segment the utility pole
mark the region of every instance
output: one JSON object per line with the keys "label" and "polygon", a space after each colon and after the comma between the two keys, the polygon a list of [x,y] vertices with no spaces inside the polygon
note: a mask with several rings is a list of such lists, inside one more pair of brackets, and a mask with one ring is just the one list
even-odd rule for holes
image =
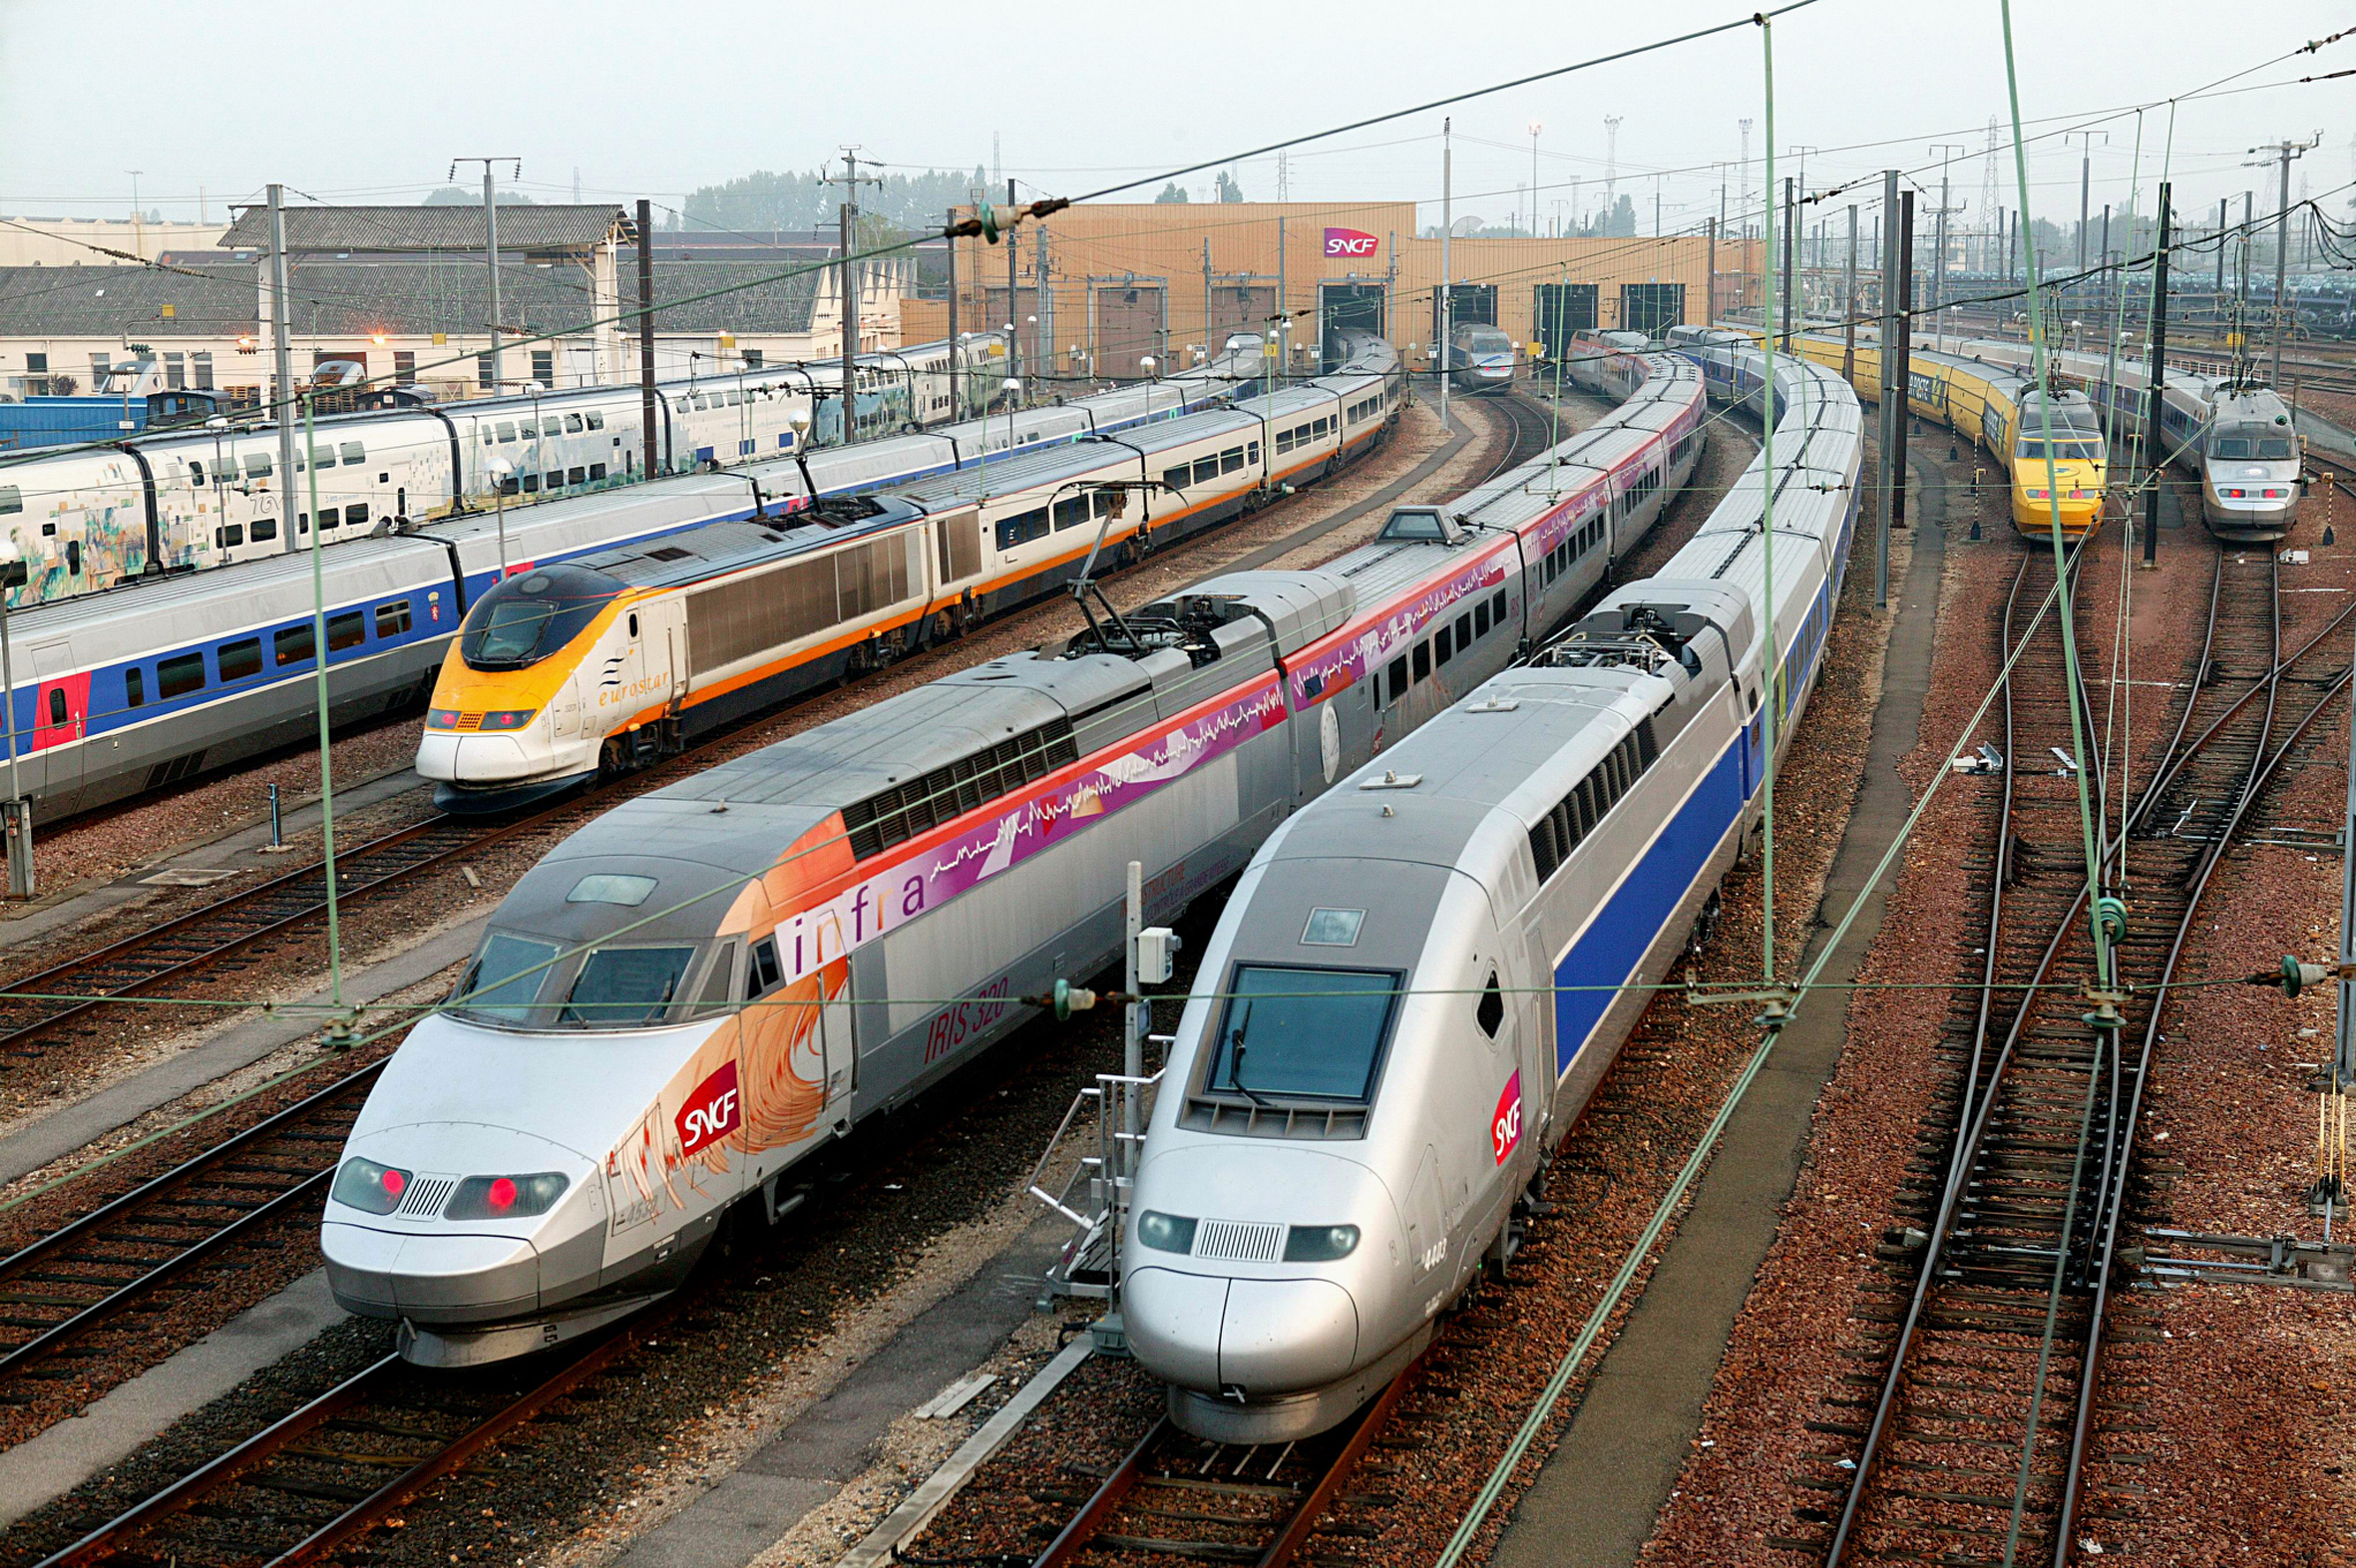
{"label": "utility pole", "polygon": [[[1723,186],[1722,189],[1722,216],[1707,220],[1707,281],[1702,323],[1706,328],[1715,327],[1716,295],[1716,253],[1719,230],[1723,223]],[[1561,335],[1558,331],[1549,336],[1548,341],[1555,342]],[[1556,347],[1557,357],[1562,356],[1558,341]]]}
{"label": "utility pole", "polygon": [[1853,385],[1855,377],[1855,353],[1856,293],[1859,231],[1858,226],[1858,207],[1851,202],[1846,208],[1848,221],[1847,246],[1843,294],[1844,342],[1843,379]]}
{"label": "utility pole", "polygon": [[1452,231],[1452,118],[1443,118],[1443,217],[1440,260],[1442,274],[1436,311],[1438,341],[1433,344],[1433,358],[1439,367],[1439,412],[1443,433],[1448,427],[1449,379],[1447,373],[1447,342],[1452,330],[1452,281],[1450,247]]}
{"label": "utility pole", "polygon": [[658,471],[657,430],[657,409],[653,331],[652,236],[651,199],[639,198],[636,211],[639,314],[638,326],[642,448],[641,477],[651,477]]}
{"label": "utility pole", "polygon": [[2152,350],[2148,368],[2150,382],[2146,453],[2150,471],[2146,492],[2146,509],[2143,563],[2146,568],[2154,567],[2160,518],[2160,477],[2168,457],[2161,447],[2167,290],[2168,240],[2171,195],[2170,182],[2160,183],[2156,235],[2152,315]]}
{"label": "utility pole", "polygon": [[2091,183],[2091,143],[2098,136],[2108,144],[2108,133],[2082,131],[2065,134],[2078,136],[2082,142],[2082,171],[2081,211],[2077,247],[2077,270],[2082,273],[2086,270],[2088,262],[2087,240],[2089,229]]}
{"label": "utility pole", "polygon": [[[948,293],[947,338],[949,345],[949,380],[950,404],[953,420],[963,420],[966,410],[959,397],[960,374],[963,349],[959,329],[959,288],[957,272],[958,239],[953,233],[947,240],[948,270]],[[954,205],[947,213],[947,228],[954,229],[960,219]]]}
{"label": "utility pole", "polygon": [[1783,290],[1780,337],[1783,352],[1792,354],[1794,321],[1793,282],[1795,247],[1794,223],[1795,192],[1794,180],[1788,178],[1783,182],[1782,204],[1783,225],[1782,229],[1783,251],[1781,270]]}
{"label": "utility pole", "polygon": [[511,178],[520,180],[521,159],[502,155],[493,157],[459,157],[452,161],[447,179],[454,183],[457,168],[463,163],[476,162],[483,164],[483,196],[486,224],[486,256],[488,265],[490,328],[490,352],[492,379],[495,391],[505,388],[501,349],[501,305],[497,227],[497,208],[494,168],[497,162],[511,162]]}
{"label": "utility pole", "polygon": [[300,549],[293,483],[294,472],[293,393],[288,318],[290,305],[281,185],[273,184],[266,188],[271,255],[272,322],[275,381],[272,409],[278,435],[278,489],[281,497],[280,520],[282,554]]}
{"label": "utility pole", "polygon": [[1951,211],[1958,210],[1950,205],[1949,164],[1951,156],[1958,156],[1968,152],[1968,147],[1957,144],[1937,144],[1928,150],[1940,155],[1942,168],[1940,203],[1936,221],[1934,272],[1934,297],[1936,301],[1935,334],[1936,345],[1942,352],[1945,348],[1944,322],[1947,299],[1944,279],[1947,254],[1947,221]]}
{"label": "utility pole", "polygon": [[1898,242],[1900,311],[1897,318],[1900,374],[1897,386],[1898,412],[1892,480],[1892,528],[1906,528],[1907,452],[1910,423],[1910,363],[1914,293],[1913,231],[1914,227],[1914,192],[1901,193]]}
{"label": "utility pole", "polygon": [[2271,304],[2272,322],[2272,362],[2269,383],[2278,393],[2281,385],[2281,361],[2283,341],[2294,323],[2296,313],[2285,309],[2286,274],[2289,245],[2289,168],[2292,161],[2319,146],[2323,135],[2319,130],[2310,141],[2303,143],[2286,141],[2250,149],[2251,154],[2264,153],[2272,154],[2279,166],[2280,190],[2276,235],[2275,280]]}
{"label": "utility pole", "polygon": [[1884,174],[1881,230],[1882,306],[1877,354],[1879,369],[1877,502],[1878,516],[1875,608],[1886,608],[1888,598],[1888,556],[1894,508],[1893,457],[1897,442],[1899,389],[1903,380],[1899,365],[1898,340],[1899,263],[1897,242],[1899,190],[1896,170]]}
{"label": "utility pole", "polygon": [[[860,344],[859,277],[854,255],[857,239],[857,189],[863,184],[881,187],[881,180],[857,175],[857,146],[843,147],[845,170],[842,176],[822,177],[821,183],[843,185],[846,198],[838,207],[840,258],[839,288],[841,312],[842,358],[839,441],[846,446],[857,441],[856,362]],[[1007,231],[1010,267],[1012,258],[1012,230]],[[1014,303],[1009,293],[1009,313]]]}

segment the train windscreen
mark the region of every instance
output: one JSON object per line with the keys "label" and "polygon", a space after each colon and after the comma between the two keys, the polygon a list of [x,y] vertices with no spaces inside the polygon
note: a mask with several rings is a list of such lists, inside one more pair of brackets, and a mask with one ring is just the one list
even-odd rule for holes
{"label": "train windscreen", "polygon": [[2252,429],[2220,431],[2211,438],[2210,456],[2215,459],[2231,461],[2289,461],[2295,456],[2292,440],[2288,436],[2275,433],[2262,426]]}
{"label": "train windscreen", "polygon": [[[2103,455],[2100,443],[2090,440],[2057,440],[2052,443],[2051,457],[2058,461],[2098,461]],[[2028,438],[2019,442],[2016,454],[2017,458],[2040,460],[2048,458],[2047,445],[2042,439]]]}
{"label": "train windscreen", "polygon": [[1256,1100],[1266,1095],[1366,1102],[1370,1097],[1401,979],[1396,974],[1246,965],[1238,967],[1205,1084],[1213,1092],[1235,1093]]}
{"label": "train windscreen", "polygon": [[484,594],[469,611],[460,636],[460,657],[471,667],[482,672],[526,668],[560,650],[593,620],[600,609],[624,591],[623,584],[601,573],[578,566],[560,565],[540,569],[504,580]]}

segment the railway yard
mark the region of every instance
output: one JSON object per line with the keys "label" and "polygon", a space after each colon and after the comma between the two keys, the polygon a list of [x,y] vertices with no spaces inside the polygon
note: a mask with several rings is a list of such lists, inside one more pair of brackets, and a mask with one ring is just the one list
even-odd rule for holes
{"label": "railway yard", "polygon": [[[1257,150],[1199,165],[1105,129],[1099,169],[919,174],[847,147],[808,179],[757,174],[664,203],[528,181],[506,156],[391,204],[342,205],[275,183],[196,220],[0,219],[0,1568],[1699,1568],[2356,1565],[2356,1243],[2346,1186],[2356,1046],[2356,364],[2346,303],[2356,203],[2319,157],[2346,128],[2240,150],[2345,73],[2321,18],[2109,65],[2093,111],[2056,94],[2057,18],[1926,17],[1955,78],[1828,109],[1816,86],[1857,70],[1844,0],[1805,1],[1657,38],[1621,18],[1592,58],[1507,81],[1457,47],[1215,132]],[[1545,119],[1655,91],[1662,68],[1748,117],[1623,163],[1616,107],[1595,150]],[[411,188],[326,145],[289,167],[328,193]],[[1885,136],[1987,121],[1922,159]]]}

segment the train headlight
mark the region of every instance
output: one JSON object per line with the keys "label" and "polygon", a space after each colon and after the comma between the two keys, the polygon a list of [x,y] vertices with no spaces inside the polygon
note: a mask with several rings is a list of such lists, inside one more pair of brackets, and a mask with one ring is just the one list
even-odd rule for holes
{"label": "train headlight", "polygon": [[480,728],[484,731],[505,730],[518,730],[527,726],[535,716],[537,709],[491,711],[484,714]]}
{"label": "train headlight", "polygon": [[2101,494],[2099,490],[2085,489],[2074,489],[2070,493],[2072,499],[2079,500],[2086,500],[2099,499]]}
{"label": "train headlight", "polygon": [[1360,1228],[1354,1225],[1331,1226],[1292,1226],[1288,1230],[1284,1256],[1286,1262],[1305,1263],[1339,1261],[1354,1252],[1361,1238]]}
{"label": "train headlight", "polygon": [[2025,490],[2025,497],[2030,500],[2045,500],[2050,499],[2050,493],[2047,489],[2030,488]]}
{"label": "train headlight", "polygon": [[2218,493],[2221,499],[2244,499],[2247,493],[2243,490],[2236,488],[2220,489]]}
{"label": "train headlight", "polygon": [[471,1176],[462,1181],[444,1211],[444,1217],[453,1220],[509,1219],[536,1216],[547,1212],[569,1187],[569,1178],[560,1173],[547,1172],[514,1176]]}
{"label": "train headlight", "polygon": [[354,1156],[342,1165],[332,1186],[331,1196],[337,1202],[370,1214],[389,1214],[399,1206],[408,1188],[411,1173]]}
{"label": "train headlight", "polygon": [[2282,499],[2288,496],[2289,492],[2287,488],[2267,488],[2262,490],[2261,495],[2263,499]]}
{"label": "train headlight", "polygon": [[457,728],[460,720],[459,710],[450,709],[430,708],[426,721],[426,728],[437,730],[452,730]]}
{"label": "train headlight", "polygon": [[1198,1222],[1195,1218],[1175,1216],[1155,1211],[1142,1211],[1137,1222],[1136,1233],[1141,1244],[1154,1250],[1182,1254],[1191,1253]]}

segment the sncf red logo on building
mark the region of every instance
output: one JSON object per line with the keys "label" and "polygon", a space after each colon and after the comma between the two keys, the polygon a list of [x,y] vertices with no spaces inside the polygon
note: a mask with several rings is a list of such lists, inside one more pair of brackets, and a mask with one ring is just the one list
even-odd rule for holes
{"label": "sncf red logo on building", "polygon": [[1374,255],[1379,239],[1374,234],[1348,227],[1328,226],[1324,230],[1324,254],[1328,257],[1364,257]]}
{"label": "sncf red logo on building", "polygon": [[1517,1145],[1521,1134],[1522,1108],[1520,1094],[1519,1074],[1518,1069],[1508,1081],[1492,1114],[1491,1133],[1492,1149],[1495,1162],[1501,1165]]}
{"label": "sncf red logo on building", "polygon": [[675,1119],[683,1153],[691,1155],[737,1129],[741,1123],[741,1102],[736,1062],[729,1060],[708,1076],[691,1093]]}

